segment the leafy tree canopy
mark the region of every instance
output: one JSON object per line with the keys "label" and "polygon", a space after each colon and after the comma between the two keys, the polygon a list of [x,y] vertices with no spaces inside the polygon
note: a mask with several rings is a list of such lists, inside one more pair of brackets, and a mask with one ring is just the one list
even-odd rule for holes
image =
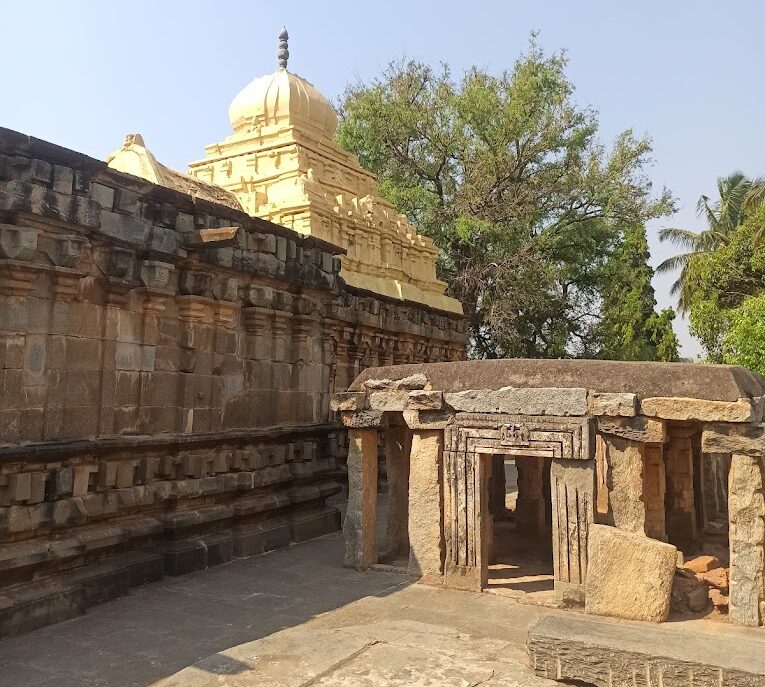
{"label": "leafy tree canopy", "polygon": [[[450,293],[462,302],[471,330],[472,354],[477,357],[651,356],[653,352],[673,358],[670,314],[656,315],[646,288],[637,289],[628,322],[616,322],[613,315],[618,294],[607,285],[619,270],[614,264],[625,241],[625,232],[674,210],[668,190],[655,194],[644,172],[652,154],[650,141],[625,130],[610,147],[599,142],[597,113],[574,102],[564,54],[545,55],[532,37],[529,49],[510,70],[496,76],[472,67],[457,82],[446,65],[437,70],[416,61],[395,61],[375,82],[349,87],[340,105],[339,143],[380,179],[382,193],[441,249],[440,274],[450,284]],[[609,299],[610,318],[600,311],[605,299]],[[623,331],[625,342],[616,341]]]}
{"label": "leafy tree canopy", "polygon": [[698,337],[706,350],[710,361],[744,365],[765,374],[765,353],[761,339],[747,343],[746,336],[759,336],[756,318],[763,315],[762,302],[765,291],[765,243],[761,238],[765,229],[765,205],[753,208],[741,225],[731,232],[726,245],[718,250],[695,254],[689,260],[685,278],[689,299],[691,333]]}

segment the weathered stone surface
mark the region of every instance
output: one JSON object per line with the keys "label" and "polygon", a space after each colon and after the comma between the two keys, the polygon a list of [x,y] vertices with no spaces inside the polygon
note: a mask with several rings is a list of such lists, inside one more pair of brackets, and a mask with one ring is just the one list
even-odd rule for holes
{"label": "weathered stone surface", "polygon": [[368,396],[368,402],[369,408],[373,411],[386,411],[402,412],[406,408],[408,397],[408,391],[398,391],[379,391],[371,392]]}
{"label": "weathered stone surface", "polygon": [[603,525],[594,525],[590,528],[588,551],[588,566],[585,613],[654,622],[663,622],[668,618],[676,558],[676,548],[669,544],[650,539],[642,535],[621,531],[616,528]]}
{"label": "weathered stone surface", "polygon": [[366,404],[366,394],[357,392],[340,392],[334,394],[330,401],[330,409],[333,411],[356,411],[364,409]]}
{"label": "weathered stone surface", "polygon": [[353,390],[359,390],[367,379],[380,378],[399,379],[417,373],[426,373],[432,389],[454,392],[476,389],[499,389],[505,387],[541,387],[584,388],[601,393],[634,393],[640,398],[663,397],[678,397],[735,402],[742,398],[761,397],[765,391],[765,378],[741,367],[721,365],[703,365],[692,363],[671,363],[562,359],[558,360],[526,359],[498,359],[431,364],[425,367],[415,364],[380,367],[367,370],[361,374],[353,384]]}
{"label": "weathered stone surface", "polygon": [[716,557],[708,555],[701,555],[689,559],[685,561],[684,566],[687,569],[695,573],[706,573],[720,567],[720,562]]}
{"label": "weathered stone surface", "polygon": [[705,425],[702,435],[702,450],[707,453],[715,453],[728,454],[733,453],[755,457],[765,457],[765,424],[744,425],[718,423]]}
{"label": "weathered stone surface", "polygon": [[346,566],[365,569],[374,564],[377,559],[376,524],[378,463],[377,450],[377,431],[373,429],[351,429],[349,433],[348,476],[348,503],[344,527],[344,532],[346,545],[344,561]]}
{"label": "weathered stone surface", "polygon": [[444,429],[453,421],[454,413],[449,409],[444,409],[436,411],[432,411],[410,410],[408,409],[403,412],[404,419],[409,429],[438,430]]}
{"label": "weathered stone surface", "polygon": [[384,410],[364,410],[356,412],[345,412],[341,413],[343,425],[348,428],[374,428],[379,427],[382,423]]}
{"label": "weathered stone surface", "polygon": [[416,373],[400,379],[396,381],[396,388],[410,390],[421,390],[426,388],[428,384],[428,380],[425,374],[420,373]]}
{"label": "weathered stone surface", "polygon": [[527,415],[581,416],[587,415],[587,391],[583,388],[525,388],[505,387],[497,390],[479,389],[444,394],[445,402],[457,411],[480,413],[501,413]]}
{"label": "weathered stone surface", "polygon": [[723,625],[715,632],[713,641],[703,633],[688,632],[687,628],[675,629],[672,623],[649,629],[643,624],[577,615],[550,615],[542,618],[529,630],[527,645],[531,664],[537,676],[601,687],[655,687],[723,686],[738,687],[761,687],[765,682],[765,660],[762,649],[762,640],[755,636],[744,637]]}
{"label": "weathered stone surface", "polygon": [[765,546],[765,503],[763,469],[763,459],[734,454],[731,461],[729,503],[730,579],[730,619],[732,623],[754,626],[760,625],[765,619],[761,617],[760,605],[765,598],[765,572],[764,568]]}
{"label": "weathered stone surface", "polygon": [[440,410],[443,406],[443,393],[439,391],[432,391],[416,390],[409,393],[407,403],[407,409],[412,410]]}
{"label": "weathered stone surface", "polygon": [[754,422],[759,421],[758,415],[762,415],[750,399],[740,399],[734,402],[709,400],[681,397],[654,397],[642,399],[640,403],[640,414],[647,416],[670,420],[687,421],[694,420],[708,422]]}
{"label": "weathered stone surface", "polygon": [[637,404],[637,396],[633,393],[607,393],[591,392],[589,398],[590,414],[597,416],[608,416],[617,417],[621,416],[628,417],[636,416]]}
{"label": "weathered stone surface", "polygon": [[393,380],[387,379],[370,379],[364,382],[364,388],[371,390],[387,390],[396,389],[395,384]]}
{"label": "weathered stone surface", "polygon": [[385,555],[389,561],[408,560],[409,554],[408,511],[410,468],[410,458],[412,434],[405,424],[390,425],[385,433],[386,467],[388,486],[388,501],[386,531],[386,546]]}
{"label": "weathered stone surface", "polygon": [[640,416],[630,418],[624,417],[597,417],[597,423],[598,431],[604,434],[611,434],[629,440],[644,443],[663,443],[666,438],[666,423],[662,420]]}
{"label": "weathered stone surface", "polygon": [[608,503],[609,507],[605,522],[626,531],[645,535],[646,515],[646,507],[644,499],[644,460],[642,444],[617,437],[606,436],[606,442]]}
{"label": "weathered stone surface", "polygon": [[408,570],[410,574],[420,577],[426,582],[440,582],[443,571],[444,552],[442,515],[443,511],[442,477],[443,463],[443,436],[440,430],[415,430],[412,437],[410,460],[409,503],[409,533],[410,553]]}

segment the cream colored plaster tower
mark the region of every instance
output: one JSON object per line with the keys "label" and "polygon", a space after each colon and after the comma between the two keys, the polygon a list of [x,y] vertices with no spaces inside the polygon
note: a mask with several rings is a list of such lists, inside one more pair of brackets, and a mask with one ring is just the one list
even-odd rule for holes
{"label": "cream colored plaster tower", "polygon": [[338,120],[334,108],[313,85],[287,69],[287,32],[284,28],[279,37],[279,68],[273,73],[254,80],[235,97],[228,111],[233,133],[223,141],[205,147],[206,158],[190,164],[190,175],[234,193],[246,212],[343,247],[348,253],[342,259],[342,276],[350,286],[398,299],[411,301],[452,313],[462,313],[460,302],[443,294],[447,285],[436,278],[435,266],[437,250],[430,239],[417,234],[413,226],[388,202],[379,196],[379,188],[373,175],[361,168],[355,156],[344,151],[333,140]]}

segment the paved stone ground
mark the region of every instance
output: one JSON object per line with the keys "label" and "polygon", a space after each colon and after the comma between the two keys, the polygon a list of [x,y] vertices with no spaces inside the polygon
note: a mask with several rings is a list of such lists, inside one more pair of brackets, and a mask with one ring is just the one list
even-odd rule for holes
{"label": "paved stone ground", "polygon": [[[361,573],[341,567],[343,538],[339,533],[282,550],[137,588],[124,598],[92,608],[87,615],[14,638],[0,642],[0,684],[19,687],[148,687],[202,660],[196,674],[212,678],[213,685],[303,685],[308,681],[299,675],[314,669],[288,670],[290,680],[279,683],[273,673],[266,683],[256,679],[249,657],[261,651],[251,646],[231,655],[225,650],[270,636],[268,653],[279,652],[299,635],[298,646],[312,647],[318,663],[339,672],[310,678],[311,685],[384,684],[504,685],[508,687],[533,687],[555,684],[532,676],[526,666],[524,648],[527,627],[542,613],[554,612],[494,596],[435,589],[413,584],[404,576],[382,572]],[[382,682],[365,682],[354,671],[366,669],[397,671],[409,681],[398,683],[394,674],[377,676]],[[429,682],[417,682],[410,670],[442,670],[448,672]],[[179,677],[170,679],[166,685],[192,685]],[[287,634],[273,635],[291,627]]]}

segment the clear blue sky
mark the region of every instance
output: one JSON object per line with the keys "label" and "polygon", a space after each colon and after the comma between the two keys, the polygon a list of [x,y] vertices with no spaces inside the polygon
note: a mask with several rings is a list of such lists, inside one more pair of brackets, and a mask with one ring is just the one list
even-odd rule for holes
{"label": "clear blue sky", "polygon": [[[598,0],[434,2],[389,0],[385,2],[198,0],[67,1],[47,0],[0,0],[3,66],[0,72],[0,124],[102,158],[121,144],[125,133],[139,131],[160,160],[179,169],[202,156],[203,147],[228,135],[227,107],[231,99],[247,82],[276,68],[277,31],[286,23],[290,34],[290,68],[315,84],[333,101],[350,81],[375,76],[390,59],[404,54],[432,62],[447,61],[457,73],[473,63],[497,71],[510,67],[534,29],[546,51],[567,49],[577,101],[599,109],[602,139],[610,142],[620,130],[630,127],[654,138],[655,162],[649,173],[656,187],[668,186],[680,201],[677,215],[648,228],[654,265],[673,250],[656,239],[658,227],[668,224],[700,230],[704,226],[694,213],[699,194],[714,194],[716,177],[740,169],[750,176],[765,175],[765,1],[754,0],[722,2],[649,0],[628,2]],[[687,356],[700,350],[680,321],[676,324]],[[661,306],[670,304],[668,277],[654,281]]]}

